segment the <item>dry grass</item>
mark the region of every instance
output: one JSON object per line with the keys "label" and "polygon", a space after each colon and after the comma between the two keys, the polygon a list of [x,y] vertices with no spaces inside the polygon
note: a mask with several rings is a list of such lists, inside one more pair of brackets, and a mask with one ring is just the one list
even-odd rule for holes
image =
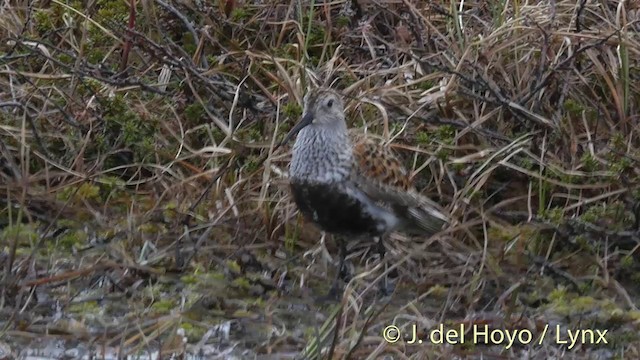
{"label": "dry grass", "polygon": [[[556,1],[551,3],[379,1],[249,1],[189,2],[141,1],[132,9],[129,2],[97,0],[84,7],[80,1],[53,0],[40,2],[8,1],[0,9],[0,163],[1,317],[3,346],[22,359],[39,351],[54,359],[63,350],[72,357],[118,358],[128,354],[142,358],[198,355],[208,358],[382,358],[581,358],[640,358],[640,269],[638,228],[639,82],[638,6],[633,2]],[[400,275],[391,299],[377,296],[375,283],[384,271],[366,244],[357,244],[349,259],[356,269],[340,304],[317,305],[313,299],[327,290],[334,267],[326,260],[336,252],[332,240],[319,247],[320,234],[298,216],[285,183],[289,149],[276,146],[299,116],[304,89],[311,85],[331,85],[345,92],[351,124],[387,139],[405,160],[419,189],[448,208],[457,221],[437,236],[424,240],[394,235],[387,241],[390,263]],[[467,327],[467,342],[457,345],[390,343],[382,338],[383,329],[391,324],[426,337],[442,323],[445,329]],[[472,326],[532,332],[532,344],[472,344]],[[552,332],[538,343],[548,324],[550,330],[607,329],[607,344],[559,344]]]}

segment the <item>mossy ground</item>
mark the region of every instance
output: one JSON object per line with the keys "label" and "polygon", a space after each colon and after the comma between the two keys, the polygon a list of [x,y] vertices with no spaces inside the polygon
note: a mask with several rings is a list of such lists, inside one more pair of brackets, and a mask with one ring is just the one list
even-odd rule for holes
{"label": "mossy ground", "polygon": [[[287,1],[149,2],[99,1],[86,8],[81,2],[64,0],[9,7],[0,14],[0,61],[0,258],[3,265],[0,299],[1,349],[8,347],[16,358],[34,354],[119,358],[126,354],[163,357],[200,355],[206,358],[426,358],[573,358],[616,359],[640,357],[639,170],[638,112],[640,103],[637,31],[638,11],[631,3],[558,1],[538,4],[398,1],[310,2]],[[331,237],[320,247],[321,234],[298,215],[287,188],[288,146],[275,147],[301,115],[302,95],[309,84],[331,84],[344,92],[350,124],[387,139],[410,170],[418,190],[447,207],[455,222],[431,240],[393,234],[386,242],[389,264],[397,269],[395,292],[388,298],[376,293],[383,270],[366,240],[351,243],[352,278],[340,303],[316,303],[328,289],[335,268],[328,259],[337,252]],[[493,329],[529,330],[535,338],[531,344],[413,344],[385,341],[382,330],[391,325],[426,336],[441,324],[448,328],[487,324]],[[551,335],[537,343],[547,324],[552,330],[607,330],[606,343],[580,343],[570,348]]]}

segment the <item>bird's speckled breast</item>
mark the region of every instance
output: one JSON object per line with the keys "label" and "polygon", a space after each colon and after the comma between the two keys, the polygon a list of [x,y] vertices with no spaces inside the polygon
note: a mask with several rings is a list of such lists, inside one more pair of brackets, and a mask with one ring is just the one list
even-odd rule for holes
{"label": "bird's speckled breast", "polygon": [[323,230],[328,232],[353,236],[367,234],[378,236],[386,231],[386,224],[384,220],[376,217],[366,210],[367,205],[348,193],[338,184],[322,184],[303,181],[291,181],[291,188],[295,203],[306,218],[316,224]]}

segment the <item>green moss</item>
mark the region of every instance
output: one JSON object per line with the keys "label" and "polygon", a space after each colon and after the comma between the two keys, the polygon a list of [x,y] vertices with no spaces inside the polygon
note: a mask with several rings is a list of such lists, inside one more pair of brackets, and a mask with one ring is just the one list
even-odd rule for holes
{"label": "green moss", "polygon": [[102,63],[105,58],[106,54],[103,50],[95,48],[87,50],[86,53],[86,58],[89,63],[96,64]]}
{"label": "green moss", "polygon": [[113,176],[105,176],[100,178],[100,194],[103,199],[110,195],[113,195],[115,191],[115,193],[123,192],[126,188],[126,183],[121,179],[117,177]]}
{"label": "green moss", "polygon": [[247,278],[244,278],[240,277],[238,278],[237,278],[232,281],[232,285],[236,288],[244,290],[248,290],[251,288],[251,284]]}
{"label": "green moss", "polygon": [[176,304],[174,300],[170,299],[166,299],[164,300],[158,300],[153,303],[151,307],[152,310],[156,313],[165,314],[169,313],[174,309],[176,308]]}
{"label": "green moss", "polygon": [[339,88],[347,88],[356,83],[359,79],[355,76],[350,73],[343,73],[339,78],[337,85]]}
{"label": "green moss", "polygon": [[231,272],[236,274],[240,274],[241,272],[241,268],[238,262],[234,260],[228,260],[226,263],[227,269]]}
{"label": "green moss", "polygon": [[78,247],[86,243],[88,236],[84,230],[78,229],[77,230],[69,231],[64,234],[60,237],[58,241],[58,245],[64,249],[70,249],[74,247]]}
{"label": "green moss", "polygon": [[593,290],[593,284],[590,282],[582,282],[578,284],[578,291],[583,294],[588,293]]}
{"label": "green moss", "polygon": [[[157,125],[157,121],[153,118],[142,119],[134,110],[130,102],[132,101],[119,94],[110,99],[101,98],[100,102],[103,109],[103,117],[105,125],[104,141],[105,151],[114,148],[125,147],[131,150],[134,156],[134,161],[142,162],[147,158],[155,153],[155,141],[154,137]],[[114,166],[119,164],[108,164]]]}
{"label": "green moss", "polygon": [[196,342],[201,340],[208,330],[208,327],[199,326],[195,326],[191,323],[183,322],[180,326],[184,331],[187,338],[189,342]]}
{"label": "green moss", "polygon": [[536,164],[531,158],[527,157],[523,157],[516,160],[518,164],[518,165],[525,169],[530,170],[532,170],[536,168]]}
{"label": "green moss", "polygon": [[617,152],[626,153],[627,148],[627,144],[623,135],[623,134],[619,133],[615,133],[611,138],[609,145],[611,147]]}
{"label": "green moss", "polygon": [[298,230],[297,226],[290,226],[292,227],[287,227],[285,230],[285,248],[289,251],[294,251],[296,244],[298,240]]}
{"label": "green moss", "polygon": [[41,35],[54,29],[56,27],[53,23],[51,15],[51,11],[44,9],[38,9],[34,11],[33,17],[36,29]]}
{"label": "green moss", "polygon": [[549,293],[549,309],[560,315],[575,318],[583,318],[587,316],[597,323],[606,323],[606,326],[610,326],[628,321],[629,315],[610,299],[599,299],[593,296],[580,296],[573,292],[569,292],[563,287],[558,287]]}
{"label": "green moss", "polygon": [[568,173],[563,173],[559,174],[558,178],[561,182],[571,184],[578,184],[582,183],[585,178],[581,176]]}
{"label": "green moss", "polygon": [[36,230],[37,228],[35,223],[33,224],[16,224],[12,226],[8,226],[0,231],[0,238],[3,244],[13,243],[14,241],[18,241],[18,244],[27,245],[32,245],[40,238]]}
{"label": "green moss", "polygon": [[519,231],[518,227],[499,227],[490,227],[488,230],[488,235],[489,239],[502,242],[506,242],[512,240],[519,235],[520,231]]}
{"label": "green moss", "polygon": [[581,220],[582,220],[586,222],[593,223],[597,221],[600,217],[601,212],[598,206],[593,206],[592,207],[588,209],[585,213],[580,216]]}
{"label": "green moss", "polygon": [[92,201],[100,201],[100,188],[98,185],[87,182],[85,182],[78,186],[80,187],[68,186],[61,191],[56,194],[57,199],[65,201],[70,200],[73,195],[73,200],[79,201],[83,200]]}
{"label": "green moss", "polygon": [[467,195],[468,197],[469,195],[470,199],[476,200],[480,199],[484,199],[487,197],[486,190],[487,189],[481,188],[479,189],[471,189],[472,193]]}
{"label": "green moss", "polygon": [[[610,330],[606,337],[608,344],[604,345],[612,349],[618,349],[627,346],[631,344],[637,344],[640,340],[640,336],[637,331],[629,330],[624,330],[613,333]],[[614,359],[625,359],[629,357],[614,357]]]}
{"label": "green moss", "polygon": [[261,141],[263,138],[262,132],[256,127],[251,127],[243,131],[242,138],[247,140],[248,142],[252,142]]}
{"label": "green moss", "polygon": [[416,133],[416,141],[421,145],[429,145],[430,143],[431,138],[428,132],[423,131],[419,131],[421,132]]}
{"label": "green moss", "polygon": [[151,300],[160,298],[165,287],[164,284],[159,283],[155,283],[148,286],[144,288],[144,293],[141,297],[145,299]]}
{"label": "green moss", "polygon": [[209,137],[216,143],[219,143],[223,141],[226,137],[225,133],[218,127],[216,126],[210,126],[205,128],[208,133]]}
{"label": "green moss", "polygon": [[346,16],[338,16],[338,18],[336,20],[336,25],[339,27],[348,26],[350,23],[350,18]]}
{"label": "green moss", "polygon": [[417,84],[418,88],[424,90],[429,90],[433,88],[435,84],[433,83],[435,82],[431,81],[426,80],[418,83]]}
{"label": "green moss", "polygon": [[[325,40],[325,27],[321,26],[314,22],[311,26],[310,30],[307,35],[307,39],[310,46],[323,45]],[[309,19],[305,20],[305,25],[304,29],[307,29],[306,25]]]}
{"label": "green moss", "polygon": [[207,281],[211,281],[218,282],[225,279],[225,275],[223,273],[219,272],[210,272],[206,274],[205,273],[204,277]]}
{"label": "green moss", "polygon": [[257,155],[249,155],[251,156],[247,156],[243,165],[244,174],[245,173],[252,173],[259,169],[260,165],[259,158]]}
{"label": "green moss", "polygon": [[631,159],[630,159],[626,157],[621,157],[619,158],[609,162],[609,171],[610,171],[615,174],[621,174],[628,170],[632,170],[633,168]]}
{"label": "green moss", "polygon": [[252,11],[250,11],[248,7],[244,6],[246,7],[238,7],[234,9],[233,10],[231,14],[231,19],[236,22],[241,22],[248,19],[252,17]]}
{"label": "green moss", "polygon": [[631,321],[640,321],[640,310],[632,310],[628,312],[628,316]]}
{"label": "green moss", "polygon": [[[321,60],[320,58],[326,39],[326,28],[313,20],[309,14],[304,14],[302,22],[302,28],[306,36],[305,44],[306,46],[305,50],[311,66],[318,66]],[[309,21],[312,24],[309,26]]]}
{"label": "green moss", "polygon": [[592,206],[579,218],[585,222],[606,224],[611,230],[622,230],[629,227],[633,224],[633,215],[626,211],[624,202],[616,201],[609,204],[605,203]]}
{"label": "green moss", "polygon": [[57,226],[61,228],[65,227],[68,228],[75,228],[81,225],[76,219],[59,219],[57,222]]}
{"label": "green moss", "polygon": [[446,298],[450,290],[448,287],[438,284],[433,286],[432,286],[429,291],[431,296],[438,298]]}
{"label": "green moss", "polygon": [[[104,62],[105,59],[110,46],[112,46],[117,41],[102,29],[92,23],[86,23],[87,29],[87,36],[86,41],[83,46],[84,55],[88,62],[94,64],[100,63],[104,66],[112,66],[112,69],[115,68],[115,61],[113,63]],[[117,23],[123,23],[119,21],[115,20]],[[124,1],[119,3],[124,4]]]}
{"label": "green moss", "polygon": [[[194,273],[186,274],[181,277],[182,284],[186,286],[189,290],[188,293],[198,297],[204,292],[207,293],[213,293],[224,292],[227,285],[224,274],[218,272],[202,273]],[[173,280],[169,280],[172,282],[166,285],[170,290],[174,285]],[[196,300],[196,297],[190,300]]]}
{"label": "green moss", "polygon": [[572,300],[571,303],[572,307],[575,312],[581,312],[593,310],[594,308],[598,306],[598,304],[596,300],[592,297],[588,296],[581,296]]}
{"label": "green moss", "polygon": [[633,196],[633,200],[637,201],[635,202],[640,202],[640,188],[636,188],[638,189],[633,189],[632,193],[631,191],[631,196]]}
{"label": "green moss", "polygon": [[403,124],[402,124],[398,122],[393,122],[389,124],[389,131],[391,134],[395,134],[400,132],[402,130]]}
{"label": "green moss", "polygon": [[199,278],[196,275],[192,274],[188,274],[186,275],[185,275],[180,278],[182,282],[188,285],[191,285],[196,284],[199,282]]}
{"label": "green moss", "polygon": [[183,45],[182,46],[185,51],[190,54],[194,54],[196,52],[198,44],[196,43],[192,33],[188,31],[183,33],[182,38]]}
{"label": "green moss", "polygon": [[[455,137],[456,132],[454,127],[450,125],[442,125],[438,126],[428,138],[430,142],[432,141],[441,143],[447,145],[453,145]],[[426,136],[424,139],[426,140]]]}
{"label": "green moss", "polygon": [[219,59],[218,57],[212,54],[210,54],[206,56],[206,58],[209,63],[214,65],[218,63]]}
{"label": "green moss", "polygon": [[575,244],[581,248],[587,251],[591,251],[593,250],[593,246],[592,245],[586,237],[582,235],[576,235],[574,239]]}
{"label": "green moss", "polygon": [[84,182],[86,183],[81,184],[76,194],[76,196],[82,199],[89,200],[100,200],[100,188],[97,186],[88,182]]}
{"label": "green moss", "polygon": [[98,11],[97,12],[97,18],[103,20],[108,20],[119,23],[124,24],[128,21],[130,11],[129,7],[128,2],[122,1],[100,0],[95,1],[95,7]]}
{"label": "green moss", "polygon": [[71,313],[83,315],[88,314],[94,314],[99,312],[101,308],[96,301],[82,301],[82,302],[70,304],[67,308],[67,311]]}
{"label": "green moss", "polygon": [[623,268],[630,268],[634,266],[635,261],[633,257],[629,255],[625,255],[627,256],[623,256],[620,262],[620,266]]}
{"label": "green moss", "polygon": [[435,154],[435,156],[439,159],[444,161],[448,160],[451,155],[452,155],[452,151],[449,149],[441,148],[443,149],[439,149]]}
{"label": "green moss", "polygon": [[234,311],[231,315],[232,318],[240,319],[245,318],[249,319],[254,318],[255,318],[256,314],[247,310],[241,309]]}
{"label": "green moss", "polygon": [[591,154],[591,153],[588,152],[584,153],[581,159],[581,162],[585,171],[590,172],[597,170],[599,163],[595,157]]}
{"label": "green moss", "polygon": [[[68,65],[72,65],[74,63],[75,59],[71,56],[67,54],[63,53],[60,53],[58,56],[58,61]],[[90,79],[85,79],[88,80]]]}
{"label": "green moss", "polygon": [[282,109],[283,114],[288,117],[294,119],[298,119],[302,114],[302,110],[301,106],[294,102],[289,102],[283,106]]}
{"label": "green moss", "polygon": [[567,99],[564,103],[564,108],[566,112],[572,115],[577,115],[581,114],[584,109],[584,107],[576,102],[574,99]]}
{"label": "green moss", "polygon": [[186,120],[193,124],[199,124],[206,115],[205,109],[200,102],[195,102],[185,107],[184,114]]}
{"label": "green moss", "polygon": [[179,216],[179,212],[177,210],[178,206],[176,201],[174,200],[173,200],[165,204],[162,210],[163,217],[166,221],[170,221],[174,220]]}
{"label": "green moss", "polygon": [[559,207],[555,207],[542,212],[542,216],[550,221],[555,224],[561,224],[564,220],[564,212],[563,208]]}
{"label": "green moss", "polygon": [[362,103],[364,104],[360,104],[359,109],[360,112],[362,117],[366,122],[370,122],[374,119],[380,118],[379,117],[378,110],[374,105],[367,103]]}
{"label": "green moss", "polygon": [[549,295],[549,300],[553,302],[560,301],[564,301],[567,296],[567,291],[565,287],[561,286],[559,286],[551,291]]}
{"label": "green moss", "polygon": [[138,231],[143,234],[163,234],[167,232],[167,230],[164,225],[165,224],[154,222],[147,222],[149,223],[144,223],[138,226]]}
{"label": "green moss", "polygon": [[467,166],[467,164],[459,162],[451,164],[451,166],[454,172],[459,173],[463,171]]}

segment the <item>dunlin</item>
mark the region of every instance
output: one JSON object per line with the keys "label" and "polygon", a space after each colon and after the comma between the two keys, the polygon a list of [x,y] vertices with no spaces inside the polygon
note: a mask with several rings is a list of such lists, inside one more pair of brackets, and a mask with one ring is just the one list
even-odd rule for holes
{"label": "dunlin", "polygon": [[346,255],[346,238],[369,236],[378,242],[381,260],[384,256],[383,236],[393,231],[400,231],[417,235],[430,236],[440,231],[449,219],[439,208],[437,204],[416,192],[412,186],[407,171],[391,149],[364,135],[347,129],[342,96],[331,89],[321,88],[310,91],[304,98],[304,108],[302,120],[292,129],[283,142],[284,143],[297,134],[290,165],[290,184],[295,203],[304,216],[325,232],[336,235],[340,250],[340,260],[337,275],[329,293],[334,295],[337,289],[338,277],[343,268]]}

